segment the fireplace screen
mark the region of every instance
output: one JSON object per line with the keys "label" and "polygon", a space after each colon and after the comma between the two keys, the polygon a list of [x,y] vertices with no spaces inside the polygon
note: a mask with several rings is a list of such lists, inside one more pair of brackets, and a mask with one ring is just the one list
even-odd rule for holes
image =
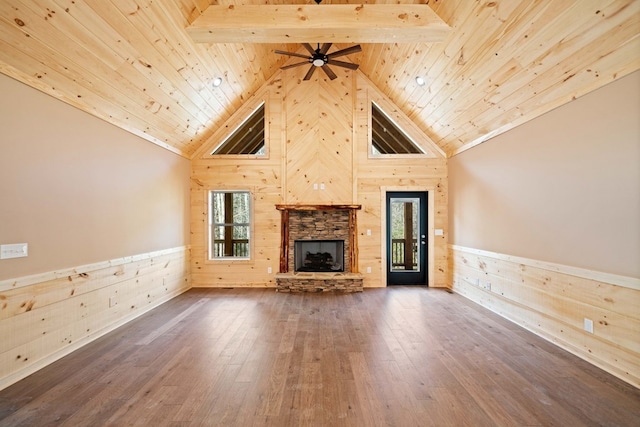
{"label": "fireplace screen", "polygon": [[344,240],[296,240],[294,245],[295,267],[296,272],[344,272]]}

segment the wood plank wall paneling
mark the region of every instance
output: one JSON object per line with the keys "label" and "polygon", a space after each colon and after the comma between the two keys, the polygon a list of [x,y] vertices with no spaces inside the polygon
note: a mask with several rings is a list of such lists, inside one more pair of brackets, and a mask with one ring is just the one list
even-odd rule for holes
{"label": "wood plank wall paneling", "polygon": [[327,78],[323,71],[317,70],[310,81],[305,81],[299,78],[301,73],[307,71],[309,67],[300,67],[285,71],[286,95],[284,107],[286,111],[287,182],[286,195],[286,204],[351,204],[353,195],[352,189],[353,175],[352,153],[353,149],[353,129],[352,81],[355,73],[334,66],[338,78],[332,81]]}
{"label": "wood plank wall paneling", "polygon": [[[440,287],[447,287],[447,236],[448,224],[447,162],[441,151],[427,136],[409,124],[410,120],[399,111],[394,111],[393,119],[425,149],[425,155],[378,158],[371,157],[369,148],[370,134],[370,106],[372,102],[389,109],[393,104],[365,77],[359,74],[355,108],[357,159],[357,203],[362,205],[363,209],[358,214],[360,272],[365,274],[365,286],[386,286],[386,274],[385,233],[384,226],[386,213],[384,207],[385,191],[429,191],[432,202],[430,208],[427,233],[431,242],[429,253],[429,286]],[[434,236],[434,228],[443,229],[444,236]],[[372,274],[366,273],[367,267],[371,267]],[[367,230],[371,230],[371,236],[367,235]],[[391,115],[392,111],[384,111]]]}
{"label": "wood plank wall paneling", "polygon": [[[449,249],[449,266],[454,291],[522,326],[626,381],[640,388],[640,280],[595,272],[451,245]],[[584,318],[593,320],[593,334],[584,331]]]}
{"label": "wood plank wall paneling", "polygon": [[8,280],[0,281],[0,335],[3,339],[0,343],[0,389],[4,388],[102,335],[189,289],[189,247],[181,247],[43,274]]}
{"label": "wood plank wall paneling", "polygon": [[[283,110],[282,80],[276,76],[265,84],[207,142],[196,154],[192,160],[191,219],[191,235],[192,261],[191,278],[193,287],[275,287],[275,274],[279,267],[280,229],[280,213],[274,206],[282,202],[283,184],[282,160]],[[251,192],[253,199],[252,212],[254,220],[252,230],[251,259],[239,261],[208,261],[207,239],[208,227],[207,197],[210,190],[243,190]],[[210,152],[252,112],[261,102],[265,102],[265,141],[268,155],[261,158],[250,156],[211,156]],[[268,273],[269,267],[273,273]]]}
{"label": "wood plank wall paneling", "polygon": [[[275,287],[274,275],[279,269],[280,235],[281,219],[276,204],[362,204],[362,210],[357,212],[359,263],[358,270],[365,275],[364,287],[386,286],[384,243],[382,199],[386,188],[403,189],[410,191],[430,191],[433,205],[430,232],[432,240],[430,286],[446,286],[447,248],[447,163],[442,151],[405,116],[360,73],[336,68],[337,80],[330,81],[319,69],[310,81],[301,80],[309,68],[299,67],[278,73],[257,92],[250,105],[264,100],[267,113],[268,157],[260,159],[237,156],[225,158],[208,154],[253,108],[243,107],[211,138],[192,160],[192,242],[192,286],[197,287]],[[251,190],[254,196],[253,259],[246,261],[212,261],[207,259],[207,192],[216,189]],[[385,107],[399,125],[404,126],[425,150],[426,154],[391,158],[370,158],[369,153],[369,139],[370,107],[372,100]],[[445,230],[444,236],[433,236],[433,227]],[[318,190],[313,189],[313,183],[318,184]],[[319,189],[324,182],[325,190]]]}

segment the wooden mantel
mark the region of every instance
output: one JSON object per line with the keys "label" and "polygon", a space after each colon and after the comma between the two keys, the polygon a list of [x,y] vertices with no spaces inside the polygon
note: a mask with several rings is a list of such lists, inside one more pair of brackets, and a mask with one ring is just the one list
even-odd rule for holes
{"label": "wooden mantel", "polygon": [[277,204],[276,207],[277,210],[286,211],[303,211],[326,210],[357,210],[361,209],[361,205],[337,205],[333,204],[329,205],[323,205],[301,204]]}
{"label": "wooden mantel", "polygon": [[361,209],[361,205],[321,205],[299,204],[288,205],[286,204],[277,204],[276,209],[281,211],[281,234],[280,257],[280,273],[288,273],[289,243],[289,212],[294,211],[308,211],[331,210],[349,210],[349,245],[350,263],[349,265],[351,273],[358,273],[357,225],[357,220],[356,211]]}

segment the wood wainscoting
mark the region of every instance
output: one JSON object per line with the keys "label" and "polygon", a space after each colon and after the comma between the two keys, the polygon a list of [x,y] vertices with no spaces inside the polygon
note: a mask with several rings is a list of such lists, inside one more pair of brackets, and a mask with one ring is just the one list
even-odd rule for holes
{"label": "wood wainscoting", "polygon": [[[458,246],[449,245],[449,259],[453,290],[458,293],[506,318],[639,388],[640,385],[640,279],[609,274]],[[590,323],[594,333],[587,332]]]}
{"label": "wood wainscoting", "polygon": [[189,247],[179,247],[36,275],[0,281],[0,377],[0,390],[8,386],[116,328],[189,289]]}

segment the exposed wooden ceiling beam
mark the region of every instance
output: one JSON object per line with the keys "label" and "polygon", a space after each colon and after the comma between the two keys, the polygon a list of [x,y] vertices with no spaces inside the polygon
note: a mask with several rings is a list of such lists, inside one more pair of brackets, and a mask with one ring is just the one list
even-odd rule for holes
{"label": "exposed wooden ceiling beam", "polygon": [[360,43],[414,43],[419,42],[430,43],[442,41],[452,29],[428,6],[423,4],[328,4],[324,5],[211,5],[186,29],[195,42],[206,43],[301,43],[305,42]]}

